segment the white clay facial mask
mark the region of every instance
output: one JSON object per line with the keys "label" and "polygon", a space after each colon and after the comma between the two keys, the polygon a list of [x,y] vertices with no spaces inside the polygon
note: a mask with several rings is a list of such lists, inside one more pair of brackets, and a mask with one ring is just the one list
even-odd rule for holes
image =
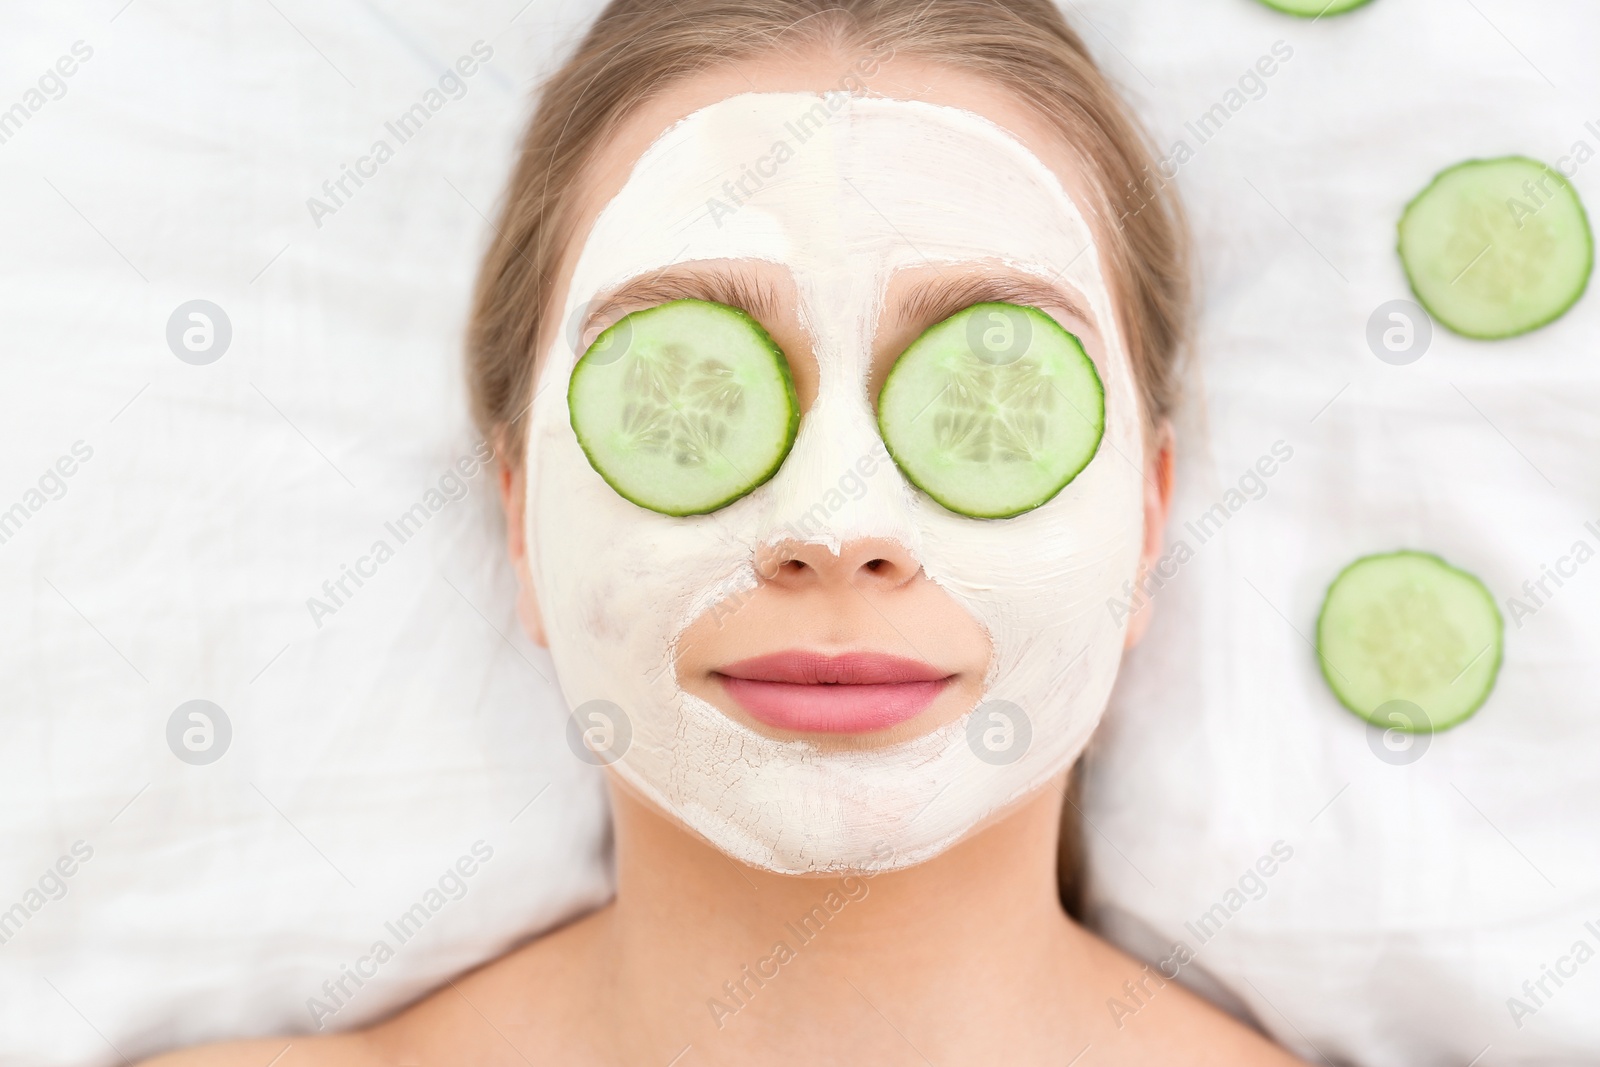
{"label": "white clay facial mask", "polygon": [[[649,147],[587,236],[560,314],[564,323],[599,294],[664,267],[707,260],[762,260],[790,272],[819,373],[818,392],[776,474],[753,491],[708,514],[674,518],[628,502],[591,467],[572,428],[566,396],[577,358],[562,338],[543,354],[527,449],[529,562],[562,688],[572,707],[608,700],[627,716],[628,744],[611,766],[627,783],[733,858],[771,871],[805,873],[906,866],[927,859],[1072,764],[1100,719],[1121,658],[1125,620],[1107,607],[1135,575],[1143,533],[1142,444],[1137,391],[1088,223],[1054,174],[1010,133],[966,110],[911,101],[852,96],[831,110],[814,94],[752,93],[717,102],[674,124]],[[892,277],[933,264],[971,271],[989,267],[1065,283],[1081,296],[1101,338],[1098,373],[1104,387],[1104,436],[1088,465],[1046,503],[1014,517],[987,521],[955,514],[912,486],[892,462],[873,463],[863,492],[840,498],[840,479],[884,452],[868,390],[874,335]],[[760,586],[755,557],[797,533],[831,549],[865,537],[892,540],[989,634],[993,656],[975,712],[901,742],[844,746],[762,734],[681,688],[675,669],[675,644],[693,621]],[[753,160],[772,159],[778,141],[789,145],[771,179],[741,206],[730,203],[724,185]],[[802,142],[794,132],[807,114],[832,114]]]}

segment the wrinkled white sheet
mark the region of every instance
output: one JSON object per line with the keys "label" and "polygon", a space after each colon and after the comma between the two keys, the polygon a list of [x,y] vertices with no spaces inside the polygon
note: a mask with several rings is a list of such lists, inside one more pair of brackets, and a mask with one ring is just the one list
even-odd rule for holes
{"label": "wrinkled white sheet", "polygon": [[[12,508],[77,441],[90,453],[0,545],[0,1064],[111,1064],[202,1039],[313,1028],[308,1001],[348,966],[372,973],[325,1022],[332,1029],[371,1019],[609,894],[604,796],[597,772],[571,755],[549,661],[517,627],[491,478],[448,478],[475,442],[465,414],[459,351],[469,289],[535,76],[591,9],[514,3],[114,2],[8,6],[0,39],[0,110],[19,102],[78,40],[92,53],[0,140],[1,246],[0,512]],[[192,698],[221,705],[234,730],[226,755],[207,766],[181,763],[166,746],[168,716]],[[168,316],[196,297],[222,306],[233,327],[229,350],[208,366],[180,363],[166,343]],[[381,138],[396,150],[319,228],[305,202]],[[348,564],[376,572],[331,615],[314,619],[306,603]],[[426,93],[479,40],[494,52],[440,106],[426,111]],[[405,544],[385,529],[433,487],[444,503]],[[404,145],[384,127],[421,100],[428,118]],[[420,902],[427,920],[404,944],[385,927]],[[359,564],[379,538],[391,542],[393,559]],[[360,963],[380,938],[396,949],[392,960]]]}
{"label": "wrinkled white sheet", "polygon": [[[1364,340],[1369,315],[1388,299],[1410,296],[1394,250],[1397,216],[1437,170],[1466,158],[1522,153],[1556,163],[1580,141],[1600,152],[1600,10],[1591,4],[1492,0],[1388,0],[1311,26],[1242,0],[1077,4],[1088,39],[1148,114],[1164,149],[1183,136],[1196,151],[1177,176],[1193,216],[1206,288],[1195,389],[1181,432],[1178,493],[1168,539],[1186,538],[1194,556],[1157,595],[1150,639],[1129,659],[1095,750],[1087,799],[1094,910],[1105,931],[1156,962],[1180,939],[1198,954],[1186,972],[1313,1062],[1404,1067],[1600,1063],[1600,957],[1578,965],[1575,942],[1600,952],[1600,563],[1592,559],[1518,626],[1505,602],[1583,541],[1600,550],[1600,293],[1594,290],[1561,322],[1519,340],[1475,344],[1436,329],[1428,353],[1407,367],[1379,362]],[[1507,618],[1505,661],[1489,703],[1407,765],[1379,760],[1364,726],[1330,696],[1308,643],[1327,582],[1355,556],[1407,546],[1433,550],[1484,579]],[[1204,146],[1186,129],[1281,39],[1294,53]],[[1209,541],[1186,530],[1280,440],[1294,453]],[[1216,903],[1239,905],[1204,945],[1187,927]],[[1591,212],[1600,210],[1600,157],[1573,177]],[[1245,874],[1280,839],[1293,855],[1268,878]],[[1534,1002],[1522,988],[1556,966],[1573,973]],[[1512,1020],[1511,996],[1537,1009]]]}

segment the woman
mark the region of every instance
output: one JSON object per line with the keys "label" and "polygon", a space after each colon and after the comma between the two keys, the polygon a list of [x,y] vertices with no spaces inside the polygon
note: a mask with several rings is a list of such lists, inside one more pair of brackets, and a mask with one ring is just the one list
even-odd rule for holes
{"label": "woman", "polygon": [[345,1036],[213,1047],[159,1061],[180,1064],[447,1063],[1290,1063],[1285,1053],[1077,926],[1062,909],[1056,873],[1066,782],[1104,707],[1122,653],[1148,622],[1112,609],[1158,554],[1171,483],[1170,409],[1186,298],[1182,232],[1126,111],[1050,3],[965,0],[618,0],[543,93],[480,279],[470,347],[476,414],[502,460],[502,491],[525,628],[551,651],[574,716],[575,753],[607,766],[615,816],[618,895],[609,906],[487,965],[372,1029]]}

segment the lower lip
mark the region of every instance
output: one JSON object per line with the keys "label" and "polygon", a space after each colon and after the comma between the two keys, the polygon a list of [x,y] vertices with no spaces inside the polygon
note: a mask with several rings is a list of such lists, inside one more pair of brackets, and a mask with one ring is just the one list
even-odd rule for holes
{"label": "lower lip", "polygon": [[757,720],[770,727],[787,731],[819,733],[866,733],[886,729],[912,719],[933,703],[950,679],[870,684],[807,684],[766,681],[720,676],[720,681],[730,696]]}

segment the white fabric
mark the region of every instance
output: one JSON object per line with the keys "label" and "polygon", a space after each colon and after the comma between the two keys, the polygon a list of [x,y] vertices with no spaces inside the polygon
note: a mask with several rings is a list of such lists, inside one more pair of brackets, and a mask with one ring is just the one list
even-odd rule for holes
{"label": "white fabric", "polygon": [[[1389,0],[1311,25],[1244,1],[1110,0],[1078,6],[1089,42],[1141,103],[1164,149],[1185,135],[1196,152],[1177,177],[1192,213],[1206,286],[1196,389],[1181,428],[1178,492],[1168,539],[1186,538],[1195,555],[1156,596],[1149,639],[1126,662],[1111,712],[1094,746],[1088,792],[1093,910],[1106,932],[1157,962],[1182,938],[1198,955],[1183,973],[1225,997],[1310,1061],[1369,1065],[1568,1064],[1600,1062],[1600,958],[1583,964],[1518,1028],[1506,1003],[1581,940],[1600,950],[1599,848],[1600,562],[1590,561],[1518,629],[1505,602],[1582,539],[1600,549],[1586,522],[1600,520],[1600,368],[1595,349],[1600,303],[1595,287],[1561,322],[1520,340],[1472,343],[1436,329],[1429,352],[1408,367],[1379,362],[1364,340],[1369,314],[1389,299],[1410,296],[1393,247],[1400,210],[1437,170],[1466,158],[1523,153],[1555,163],[1579,140],[1600,151],[1600,74],[1592,60],[1600,13],[1593,5],[1502,0]],[[1355,556],[1407,546],[1435,551],[1485,580],[1507,618],[1505,662],[1487,705],[1409,764],[1386,764],[1369,749],[1367,729],[1330,696],[1308,643],[1326,585]],[[1202,147],[1184,130],[1280,39],[1294,56]],[[1294,454],[1204,545],[1185,529],[1281,439]],[[1206,945],[1186,930],[1280,840],[1294,852]],[[1591,213],[1600,210],[1600,158],[1573,178]]]}
{"label": "white fabric", "polygon": [[[76,840],[93,854],[0,948],[0,1065],[110,1064],[206,1039],[312,1029],[308,1000],[362,956],[465,855],[465,896],[440,909],[327,1021],[330,1030],[369,1020],[607,897],[611,886],[600,772],[572,756],[549,661],[516,625],[494,485],[481,471],[404,546],[385,529],[472,451],[459,356],[470,286],[537,72],[593,11],[494,4],[182,3],[10,5],[0,39],[0,109],[8,108],[81,39],[93,54],[0,145],[6,238],[0,250],[5,389],[0,390],[0,511],[11,508],[77,440],[93,454],[0,548],[0,914],[19,903]],[[316,225],[305,201],[359,157],[479,39],[494,53],[342,207]],[[167,718],[180,703],[200,697],[222,706],[234,727],[230,749],[211,765],[185,765],[166,746]],[[168,316],[195,297],[220,304],[233,324],[230,349],[210,366],[181,363],[166,346]],[[320,628],[305,603],[383,537],[397,552]]]}

